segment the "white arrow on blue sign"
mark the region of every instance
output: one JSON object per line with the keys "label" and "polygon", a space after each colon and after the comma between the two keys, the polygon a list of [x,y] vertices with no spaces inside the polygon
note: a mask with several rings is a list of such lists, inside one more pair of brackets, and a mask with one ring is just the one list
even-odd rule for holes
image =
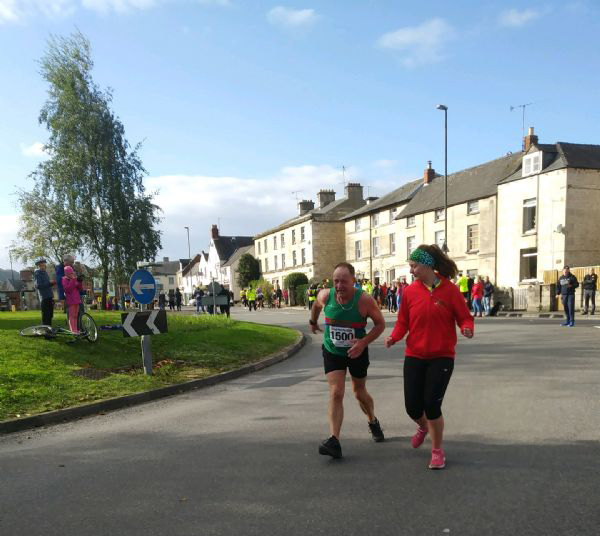
{"label": "white arrow on blue sign", "polygon": [[132,274],[130,281],[130,289],[133,296],[136,301],[141,304],[150,304],[154,299],[156,291],[156,282],[152,274],[148,270],[139,269]]}

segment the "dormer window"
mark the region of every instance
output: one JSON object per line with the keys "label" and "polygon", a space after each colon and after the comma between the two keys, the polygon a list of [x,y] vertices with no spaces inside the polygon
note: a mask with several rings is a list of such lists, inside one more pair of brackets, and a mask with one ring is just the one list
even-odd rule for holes
{"label": "dormer window", "polygon": [[541,151],[538,151],[527,155],[523,157],[522,172],[523,177],[530,175],[535,174],[540,172],[542,168],[542,155]]}

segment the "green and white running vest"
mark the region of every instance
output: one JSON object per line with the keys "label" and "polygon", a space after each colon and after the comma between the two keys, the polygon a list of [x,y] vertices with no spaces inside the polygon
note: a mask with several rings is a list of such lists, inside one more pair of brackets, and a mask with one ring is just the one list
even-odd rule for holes
{"label": "green and white running vest", "polygon": [[358,307],[359,298],[363,291],[360,289],[355,289],[354,295],[352,300],[346,304],[338,304],[335,298],[335,288],[330,288],[329,297],[324,309],[325,322],[324,341],[324,346],[327,351],[333,354],[343,356],[347,356],[348,347],[351,347],[355,339],[359,339],[364,337],[366,333],[367,318],[362,316],[359,312]]}

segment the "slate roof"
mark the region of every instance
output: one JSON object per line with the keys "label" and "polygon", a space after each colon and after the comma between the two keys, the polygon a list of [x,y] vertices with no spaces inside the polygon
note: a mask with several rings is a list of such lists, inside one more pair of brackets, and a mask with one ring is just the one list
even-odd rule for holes
{"label": "slate roof", "polygon": [[345,220],[349,220],[365,214],[367,214],[381,210],[387,207],[391,207],[409,200],[416,194],[423,185],[423,177],[409,182],[403,185],[389,193],[366,205],[350,213],[343,218]]}
{"label": "slate roof", "polygon": [[[522,153],[518,152],[448,175],[448,206],[458,205],[471,200],[476,200],[495,195],[497,191],[497,184],[503,179],[513,174],[516,170],[520,170],[522,158]],[[419,189],[403,210],[395,219],[399,219],[439,209],[444,207],[444,176],[437,176],[427,185]]]}
{"label": "slate roof", "polygon": [[229,258],[226,263],[222,264],[222,267],[230,266],[238,260],[243,254],[247,253],[252,252],[254,246],[253,244],[238,248]]}
{"label": "slate roof", "polygon": [[343,197],[332,202],[326,205],[322,208],[316,208],[302,215],[296,216],[286,221],[271,229],[261,232],[254,236],[255,240],[272,233],[280,231],[292,226],[309,220],[322,221],[342,221],[347,214],[366,204],[365,199]]}
{"label": "slate roof", "polygon": [[[564,142],[558,142],[555,144],[536,144],[528,151],[540,150],[543,154],[543,164],[542,173],[568,168],[589,169],[600,169],[600,145],[580,144],[576,144]],[[514,173],[499,182],[506,183],[523,178],[520,166]]]}
{"label": "slate roof", "polygon": [[213,239],[214,244],[221,263],[227,262],[234,252],[239,248],[250,245],[253,245],[253,237],[249,236],[220,236]]}

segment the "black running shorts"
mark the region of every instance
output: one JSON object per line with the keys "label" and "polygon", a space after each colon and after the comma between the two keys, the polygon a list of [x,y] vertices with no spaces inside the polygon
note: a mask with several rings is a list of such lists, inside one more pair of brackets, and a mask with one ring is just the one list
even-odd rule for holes
{"label": "black running shorts", "polygon": [[324,369],[326,374],[336,370],[344,370],[348,369],[352,377],[359,379],[363,378],[367,376],[367,370],[370,364],[368,352],[368,346],[358,358],[352,359],[346,356],[342,356],[330,353],[323,347]]}

